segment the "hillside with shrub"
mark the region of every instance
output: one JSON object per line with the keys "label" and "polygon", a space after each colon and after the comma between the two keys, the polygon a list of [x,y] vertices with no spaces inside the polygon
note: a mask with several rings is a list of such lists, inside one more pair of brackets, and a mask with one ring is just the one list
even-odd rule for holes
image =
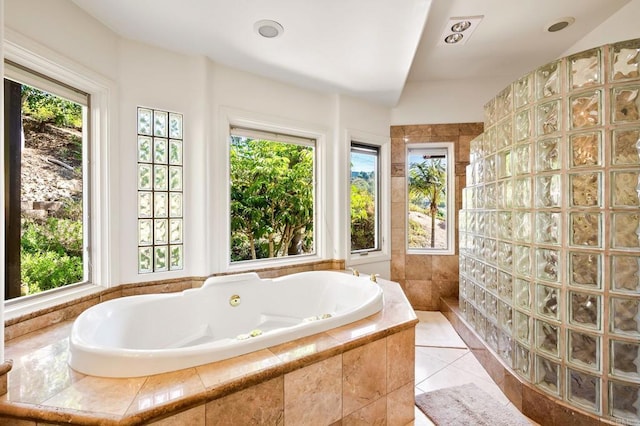
{"label": "hillside with shrub", "polygon": [[22,120],[24,140],[21,155],[21,291],[23,295],[36,293],[83,280],[83,253],[82,194],[83,184],[82,161],[82,110],[80,105],[24,85],[22,91]]}

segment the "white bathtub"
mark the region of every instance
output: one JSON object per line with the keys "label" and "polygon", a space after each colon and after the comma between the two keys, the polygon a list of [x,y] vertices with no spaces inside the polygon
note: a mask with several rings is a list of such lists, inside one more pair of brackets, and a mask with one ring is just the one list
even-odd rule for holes
{"label": "white bathtub", "polygon": [[[383,306],[383,290],[366,276],[356,277],[346,273],[334,271],[315,271],[295,274],[273,279],[261,279],[254,273],[208,278],[201,288],[187,290],[179,293],[130,296],[105,302],[87,309],[75,321],[71,330],[69,364],[73,369],[85,374],[108,377],[138,377],[182,369],[221,360],[265,348],[347,324],[378,312]],[[230,300],[239,295],[239,305],[231,306]]]}

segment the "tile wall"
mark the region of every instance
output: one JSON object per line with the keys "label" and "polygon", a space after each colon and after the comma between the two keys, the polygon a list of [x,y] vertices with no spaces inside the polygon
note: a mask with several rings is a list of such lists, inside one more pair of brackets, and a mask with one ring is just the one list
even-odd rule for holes
{"label": "tile wall", "polygon": [[346,425],[383,424],[404,426],[414,419],[413,397],[414,393],[414,349],[415,329],[411,328],[310,365],[212,401],[206,404],[164,419],[152,424],[163,425],[180,424],[184,422],[195,425],[244,424],[298,425],[303,424],[329,424],[340,423]]}
{"label": "tile wall", "polygon": [[[406,144],[432,142],[455,142],[455,165],[456,215],[462,204],[461,192],[465,185],[465,168],[469,163],[470,142],[483,131],[483,123],[464,123],[458,124],[414,125],[391,126],[392,146],[391,150],[392,162],[391,182],[392,188],[391,224],[392,228],[392,243],[391,280],[400,283],[414,309],[421,310],[438,310],[440,297],[458,296],[458,249],[454,255],[442,255],[406,254],[406,220],[407,216],[406,195],[406,167],[407,159]],[[456,232],[456,242],[458,237]]]}
{"label": "tile wall", "polygon": [[640,38],[592,49],[546,64],[508,86],[485,106],[485,132],[472,142],[460,218],[460,310],[481,337],[520,377],[557,400],[586,412],[626,424],[640,421]]}

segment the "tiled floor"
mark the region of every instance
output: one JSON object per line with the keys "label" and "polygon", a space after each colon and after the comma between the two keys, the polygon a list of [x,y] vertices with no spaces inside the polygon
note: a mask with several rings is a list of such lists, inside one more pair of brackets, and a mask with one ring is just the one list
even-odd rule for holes
{"label": "tiled floor", "polygon": [[[416,327],[415,394],[432,391],[438,389],[460,385],[472,382],[492,396],[499,402],[506,405],[511,403],[473,355],[445,317],[439,312],[432,312],[416,311],[420,322]],[[434,425],[416,406],[414,426]]]}

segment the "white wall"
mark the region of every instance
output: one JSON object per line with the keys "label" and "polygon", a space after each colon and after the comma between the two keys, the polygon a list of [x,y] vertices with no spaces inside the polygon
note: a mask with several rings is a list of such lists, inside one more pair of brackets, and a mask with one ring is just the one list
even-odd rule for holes
{"label": "white wall", "polygon": [[[207,61],[203,58],[183,55],[129,40],[120,40],[118,62],[119,111],[120,115],[117,141],[120,147],[119,157],[121,186],[119,190],[119,204],[120,226],[116,231],[120,234],[120,245],[119,249],[120,283],[127,283],[202,274],[204,270],[201,266],[205,260],[203,256],[206,252],[202,229],[206,221],[204,214],[205,206],[202,201],[206,186],[205,157],[201,152],[205,149],[208,138],[205,130],[209,117],[204,88],[207,84]],[[137,175],[136,112],[139,105],[184,114],[184,169],[185,259],[184,270],[157,274],[137,275]]]}
{"label": "white wall", "polygon": [[[229,231],[228,214],[225,207],[228,196],[228,174],[226,158],[228,158],[228,127],[230,123],[251,126],[303,136],[318,138],[319,175],[326,176],[327,164],[336,143],[333,132],[335,111],[331,95],[302,89],[218,64],[214,64],[210,73],[213,129],[214,138],[210,144],[208,157],[211,171],[211,182],[209,210],[212,226],[211,235],[221,236],[211,243],[213,268],[218,271],[225,270],[229,267],[227,249],[223,244]],[[331,259],[333,251],[332,242],[335,229],[334,223],[327,219],[328,209],[324,208],[317,212],[315,233],[322,235],[315,242],[322,241],[329,244],[316,247],[318,255]],[[327,190],[327,186],[319,185],[319,196],[325,207],[329,206],[332,195]]]}
{"label": "white wall", "polygon": [[18,31],[23,35],[62,55],[111,79],[115,79],[117,75],[117,53],[118,37],[106,27],[77,7],[70,0],[5,0],[5,26]]}
{"label": "white wall", "polygon": [[487,79],[459,80],[448,80],[421,82],[408,82],[398,103],[392,110],[391,117],[391,125],[432,124],[478,122],[484,122],[484,105],[500,91],[505,88],[504,78],[491,78]]}
{"label": "white wall", "polygon": [[564,57],[576,53],[596,47],[615,42],[631,39],[640,38],[640,26],[638,22],[640,18],[640,0],[632,0],[614,14],[563,53],[560,57]]}
{"label": "white wall", "polygon": [[[343,258],[347,251],[343,235],[349,212],[345,199],[348,189],[346,169],[349,159],[345,146],[346,128],[388,139],[390,120],[390,109],[347,98],[303,89],[217,64],[204,57],[189,56],[134,41],[123,39],[75,6],[70,0],[6,0],[7,29],[34,44],[40,44],[54,56],[63,57],[115,82],[116,91],[110,109],[117,126],[108,136],[111,172],[116,177],[108,190],[112,195],[110,239],[116,243],[110,262],[113,266],[110,283],[117,284],[190,276],[202,276],[220,271],[227,265],[219,250],[226,241],[224,224],[226,217],[223,188],[227,185],[226,159],[227,131],[223,117],[225,111],[241,111],[251,116],[312,130],[324,135],[325,210],[320,213],[327,244],[323,253],[328,258]],[[144,106],[184,113],[185,219],[185,263],[183,271],[137,275],[136,106]],[[388,277],[388,264],[383,261],[380,269],[374,264],[370,267]]]}
{"label": "white wall", "polygon": [[[390,193],[391,189],[390,182],[390,140],[389,127],[391,112],[388,108],[370,104],[348,96],[337,96],[336,101],[338,114],[337,137],[340,146],[335,158],[336,164],[343,164],[345,167],[336,167],[333,172],[335,176],[335,193],[339,194],[334,210],[335,222],[341,224],[337,238],[344,243],[336,245],[343,251],[337,253],[335,257],[345,259],[347,267],[351,267],[368,274],[377,274],[386,279],[390,279]],[[380,232],[380,237],[383,241],[382,250],[378,252],[369,252],[366,256],[350,255],[350,236],[349,232],[350,224],[348,220],[341,220],[346,212],[350,212],[349,199],[349,185],[342,184],[349,181],[350,177],[349,157],[350,153],[350,144],[351,140],[380,146],[380,172],[381,196],[379,217],[382,221]]]}

